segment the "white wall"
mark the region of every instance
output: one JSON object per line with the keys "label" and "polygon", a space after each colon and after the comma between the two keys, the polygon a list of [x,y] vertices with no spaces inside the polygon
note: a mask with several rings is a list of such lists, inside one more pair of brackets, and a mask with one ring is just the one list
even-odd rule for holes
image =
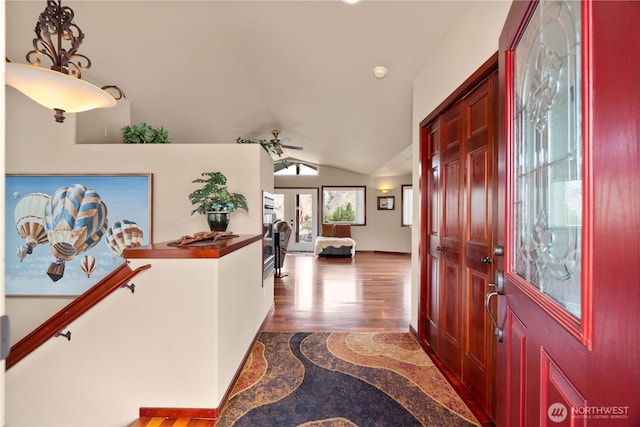
{"label": "white wall", "polygon": [[[411,176],[373,177],[323,165],[318,167],[318,176],[275,176],[274,186],[282,188],[318,188],[320,205],[322,196],[321,191],[321,186],[366,186],[366,226],[351,226],[352,236],[357,243],[357,251],[382,251],[406,253],[411,253],[411,227],[401,227],[401,184],[411,184]],[[377,211],[377,197],[383,195],[379,189],[383,185],[389,185],[392,189],[387,196],[395,196],[396,208],[390,211]]]}
{"label": "white wall", "polygon": [[[402,176],[374,177],[374,186],[372,187],[368,201],[368,214],[371,213],[372,222],[371,227],[368,231],[374,234],[375,250],[380,251],[411,253],[411,227],[402,227],[402,185],[411,185],[411,175],[404,175]],[[382,196],[393,196],[395,199],[395,208],[392,210],[377,210],[377,197]],[[382,194],[381,188],[391,188],[387,194]]]}
{"label": "white wall", "polygon": [[413,155],[414,223],[412,230],[412,303],[411,326],[417,330],[420,280],[419,244],[422,233],[420,229],[419,214],[420,198],[418,197],[419,179],[420,142],[419,123],[442,102],[498,50],[498,40],[512,1],[500,1],[486,1],[468,2],[466,11],[443,39],[438,49],[426,62],[420,73],[414,78],[413,99]]}
{"label": "white wall", "polygon": [[127,289],[118,290],[70,325],[71,339],[55,338],[48,341],[6,373],[7,393],[7,426],[129,426],[137,419],[140,407],[216,409],[220,403],[273,302],[273,278],[262,283],[262,243],[258,241],[219,259],[131,259],[131,269],[151,263],[151,268],[142,272],[132,280],[137,285],[133,294]]}
{"label": "white wall", "polygon": [[72,174],[109,173],[152,173],[154,185],[153,198],[153,242],[175,239],[183,234],[206,230],[207,224],[204,216],[190,216],[192,208],[187,195],[199,186],[191,182],[203,172],[219,170],[227,176],[230,191],[243,193],[248,199],[249,212],[239,211],[232,215],[230,229],[237,233],[261,233],[262,228],[261,201],[261,188],[270,192],[273,188],[273,178],[262,184],[263,168],[273,171],[270,158],[260,146],[249,144],[207,144],[207,140],[200,144],[75,144],[75,117],[69,115],[64,124],[55,123],[50,112],[11,88],[7,88],[7,128],[6,173]]}
{"label": "white wall", "polygon": [[[272,160],[260,146],[249,144],[186,144],[75,144],[75,121],[77,115],[69,114],[64,124],[56,124],[50,111],[40,106],[12,88],[6,88],[6,174],[30,174],[153,173],[153,211],[152,242],[174,240],[180,236],[208,229],[206,218],[200,215],[190,216],[192,208],[187,195],[198,186],[191,182],[205,171],[220,171],[227,175],[229,190],[246,195],[250,212],[238,211],[232,214],[229,229],[235,233],[262,234],[262,190],[273,191]],[[48,298],[33,304],[18,297],[9,297],[6,302],[7,310],[12,319],[12,342],[15,342],[64,305],[65,300]]]}

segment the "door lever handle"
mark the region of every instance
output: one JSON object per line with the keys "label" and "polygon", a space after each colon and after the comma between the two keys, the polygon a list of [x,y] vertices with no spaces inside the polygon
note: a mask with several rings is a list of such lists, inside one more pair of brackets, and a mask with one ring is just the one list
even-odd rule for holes
{"label": "door lever handle", "polygon": [[500,294],[494,290],[487,293],[485,297],[485,309],[489,317],[494,328],[494,334],[496,335],[498,343],[503,341],[503,329],[499,327],[492,313],[489,305],[490,301],[493,296],[497,296]]}

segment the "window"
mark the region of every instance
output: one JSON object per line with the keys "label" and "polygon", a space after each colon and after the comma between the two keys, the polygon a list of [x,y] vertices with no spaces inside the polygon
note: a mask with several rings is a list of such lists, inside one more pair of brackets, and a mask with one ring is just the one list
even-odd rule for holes
{"label": "window", "polygon": [[292,162],[288,160],[283,160],[274,163],[274,175],[305,175],[318,176],[318,169],[316,166],[309,164],[297,162]]}
{"label": "window", "polygon": [[348,187],[344,187],[322,187],[323,214],[322,219],[323,223],[340,223],[356,225],[366,225],[365,214],[366,208],[365,204],[366,194],[366,186],[356,186]]}
{"label": "window", "polygon": [[411,185],[402,185],[402,213],[401,226],[412,226],[413,200],[413,194]]}

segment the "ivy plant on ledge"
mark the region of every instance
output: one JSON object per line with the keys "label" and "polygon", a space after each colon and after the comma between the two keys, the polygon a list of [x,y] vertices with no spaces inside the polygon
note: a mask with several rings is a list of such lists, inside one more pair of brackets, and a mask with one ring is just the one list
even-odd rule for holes
{"label": "ivy plant on ledge", "polygon": [[247,139],[242,137],[238,137],[236,141],[237,143],[242,144],[250,143],[251,144],[260,144],[262,147],[272,158],[276,156],[279,158],[281,155],[276,149],[274,145],[268,141],[263,139],[258,140],[252,139]]}
{"label": "ivy plant on ledge", "polygon": [[170,143],[172,142],[169,136],[169,132],[161,127],[158,129],[143,122],[135,125],[127,126],[121,129],[123,134],[123,142],[130,144],[159,144]]}

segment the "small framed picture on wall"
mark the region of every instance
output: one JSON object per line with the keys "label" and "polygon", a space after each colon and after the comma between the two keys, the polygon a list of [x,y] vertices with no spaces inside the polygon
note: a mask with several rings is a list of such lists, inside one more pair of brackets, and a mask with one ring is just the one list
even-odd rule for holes
{"label": "small framed picture on wall", "polygon": [[380,196],[378,197],[377,198],[377,209],[380,210],[394,210],[395,208],[395,196]]}

